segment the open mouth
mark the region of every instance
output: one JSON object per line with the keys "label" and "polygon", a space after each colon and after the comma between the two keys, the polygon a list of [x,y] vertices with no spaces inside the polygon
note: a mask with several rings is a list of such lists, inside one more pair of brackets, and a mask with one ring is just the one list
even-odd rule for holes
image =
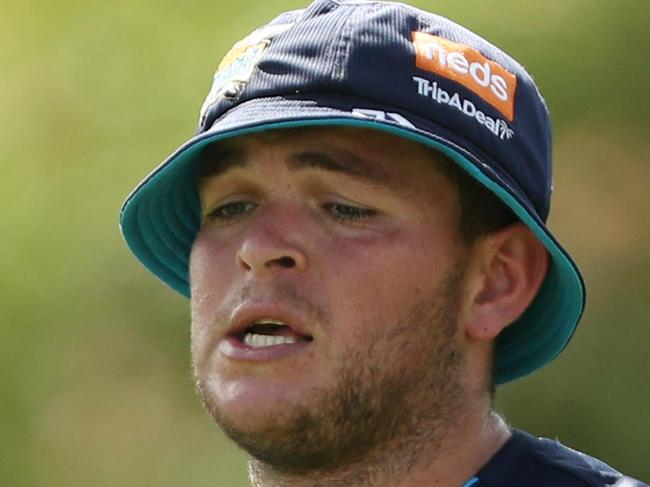
{"label": "open mouth", "polygon": [[245,345],[251,348],[263,348],[294,344],[300,342],[308,342],[313,340],[312,336],[306,335],[298,332],[291,328],[291,326],[281,321],[266,318],[257,320],[240,332],[236,334],[236,338]]}

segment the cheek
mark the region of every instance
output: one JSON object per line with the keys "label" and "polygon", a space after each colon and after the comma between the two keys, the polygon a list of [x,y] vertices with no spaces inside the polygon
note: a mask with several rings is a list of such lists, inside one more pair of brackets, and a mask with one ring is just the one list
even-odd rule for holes
{"label": "cheek", "polygon": [[431,298],[455,260],[449,244],[432,235],[424,236],[416,232],[397,231],[388,236],[384,235],[380,238],[357,241],[336,242],[328,252],[333,258],[323,268],[323,277],[327,285],[328,299],[337,322],[344,324],[339,333],[349,339],[351,333],[356,336],[375,326],[388,326],[396,322],[416,304]]}
{"label": "cheek", "polygon": [[200,231],[192,247],[189,266],[190,276],[192,327],[192,337],[193,347],[200,347],[205,340],[204,338],[211,327],[220,306],[228,294],[228,290],[233,278],[235,262],[232,251],[225,246],[214,242],[208,232]]}
{"label": "cheek", "polygon": [[190,284],[192,295],[192,305],[205,303],[210,298],[222,296],[227,285],[233,277],[236,271],[235,250],[232,245],[217,239],[210,231],[200,230],[193,244],[189,262]]}

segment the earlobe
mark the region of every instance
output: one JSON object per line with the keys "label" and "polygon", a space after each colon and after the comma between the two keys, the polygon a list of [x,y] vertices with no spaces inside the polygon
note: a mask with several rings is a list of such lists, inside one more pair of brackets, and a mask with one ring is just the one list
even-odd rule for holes
{"label": "earlobe", "polygon": [[474,245],[467,275],[465,300],[462,312],[463,326],[468,337],[480,340],[493,340],[506,327],[518,318],[532,302],[542,283],[548,266],[548,253],[541,243],[527,227],[520,223],[516,223],[496,232],[483,237]]}

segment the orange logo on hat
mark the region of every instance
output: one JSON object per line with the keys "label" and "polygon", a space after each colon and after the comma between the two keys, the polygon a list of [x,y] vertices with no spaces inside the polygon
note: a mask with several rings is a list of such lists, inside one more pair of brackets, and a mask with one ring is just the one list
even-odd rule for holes
{"label": "orange logo on hat", "polygon": [[421,32],[413,32],[413,40],[416,51],[416,66],[421,69],[438,74],[461,84],[476,94],[499,111],[511,122],[514,117],[514,99],[517,80],[516,76],[497,63],[488,59],[479,52],[471,47],[436,36]]}

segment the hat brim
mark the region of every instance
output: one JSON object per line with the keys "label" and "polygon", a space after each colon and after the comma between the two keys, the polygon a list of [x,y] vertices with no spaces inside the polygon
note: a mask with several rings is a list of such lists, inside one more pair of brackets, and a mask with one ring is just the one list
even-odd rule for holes
{"label": "hat brim", "polygon": [[[519,378],[543,366],[554,358],[564,349],[574,332],[584,309],[585,288],[577,266],[540,219],[530,201],[524,197],[508,174],[498,171],[498,166],[460,137],[440,126],[410,114],[401,113],[413,126],[405,126],[390,119],[369,119],[355,115],[350,109],[352,101],[343,96],[326,95],[319,97],[311,95],[308,99],[281,97],[255,99],[242,103],[225,114],[207,131],[189,140],[142,181],[126,200],[120,213],[120,226],[127,245],[144,266],[164,282],[186,297],[190,297],[189,274],[189,257],[192,245],[201,224],[201,210],[196,185],[198,155],[205,146],[226,139],[256,132],[310,126],[344,126],[363,127],[387,132],[437,149],[452,159],[470,175],[498,196],[533,232],[550,253],[550,264],[544,281],[535,299],[519,319],[506,328],[497,339],[494,368],[495,383],[500,384]],[[391,112],[391,108],[365,103],[363,107]]]}

